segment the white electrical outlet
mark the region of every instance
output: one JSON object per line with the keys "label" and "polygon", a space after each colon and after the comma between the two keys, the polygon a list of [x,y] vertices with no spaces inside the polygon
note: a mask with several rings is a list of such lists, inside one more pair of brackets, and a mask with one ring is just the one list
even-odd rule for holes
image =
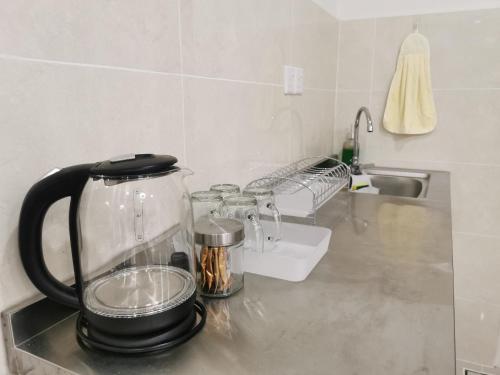
{"label": "white electrical outlet", "polygon": [[283,84],[284,88],[284,94],[289,95],[299,95],[303,93],[304,79],[304,72],[303,68],[296,67],[287,65],[285,65],[284,68]]}

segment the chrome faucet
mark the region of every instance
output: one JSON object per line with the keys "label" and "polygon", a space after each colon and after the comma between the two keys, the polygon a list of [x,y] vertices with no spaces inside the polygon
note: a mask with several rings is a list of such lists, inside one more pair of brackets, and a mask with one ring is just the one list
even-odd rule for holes
{"label": "chrome faucet", "polygon": [[355,121],[354,126],[353,155],[351,167],[351,174],[357,175],[361,174],[361,171],[359,161],[359,125],[361,114],[364,113],[367,121],[367,132],[373,132],[373,127],[372,118],[370,112],[367,108],[363,106],[357,112]]}

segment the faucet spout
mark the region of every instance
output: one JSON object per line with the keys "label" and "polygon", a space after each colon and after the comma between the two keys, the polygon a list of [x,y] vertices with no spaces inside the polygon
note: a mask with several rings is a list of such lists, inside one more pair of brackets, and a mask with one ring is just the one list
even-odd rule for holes
{"label": "faucet spout", "polygon": [[359,161],[359,125],[361,116],[364,112],[367,123],[367,132],[373,132],[373,123],[371,115],[369,109],[366,107],[362,106],[358,111],[356,115],[354,126],[354,135],[353,156],[351,168],[351,173],[356,175],[361,173]]}

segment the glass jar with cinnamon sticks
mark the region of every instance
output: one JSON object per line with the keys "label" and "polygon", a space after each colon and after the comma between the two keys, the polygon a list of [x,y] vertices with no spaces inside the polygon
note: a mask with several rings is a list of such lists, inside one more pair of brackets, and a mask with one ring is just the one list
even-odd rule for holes
{"label": "glass jar with cinnamon sticks", "polygon": [[222,218],[217,218],[209,215],[199,218],[195,224],[195,235],[197,258],[197,266],[198,274],[197,281],[200,294],[206,297],[227,297],[235,293],[243,287],[244,280],[243,263],[243,252],[244,226],[240,221],[232,219]]}

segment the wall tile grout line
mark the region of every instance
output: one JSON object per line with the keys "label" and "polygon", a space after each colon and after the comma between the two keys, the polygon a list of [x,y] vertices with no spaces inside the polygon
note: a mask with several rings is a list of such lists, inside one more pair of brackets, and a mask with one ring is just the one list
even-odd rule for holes
{"label": "wall tile grout line", "polygon": [[[336,146],[335,141],[336,133],[335,135],[337,121],[338,109],[339,78],[339,68],[340,60],[339,56],[340,44],[341,37],[342,23],[337,19],[338,30],[337,28],[337,35],[336,58],[336,64],[335,83],[335,87],[334,110],[333,133],[332,131],[333,139],[333,150]],[[341,158],[341,155],[338,156]]]}
{"label": "wall tile grout line", "polygon": [[26,62],[47,64],[86,68],[94,69],[115,70],[136,73],[155,74],[167,76],[180,76],[180,73],[170,72],[166,72],[144,69],[110,65],[98,64],[84,63],[65,61],[45,59],[40,58],[26,57],[14,55],[4,54],[0,54],[0,59]]}
{"label": "wall tile grout line", "polygon": [[[284,84],[278,83],[241,80],[228,78],[204,76],[200,75],[158,71],[143,69],[118,66],[71,62],[24,57],[12,55],[0,54],[0,60],[6,60],[21,61],[35,63],[50,64],[95,69],[99,69],[114,70],[134,73],[155,74],[165,76],[179,77],[199,79],[246,84],[282,88]],[[304,87],[304,90],[313,91],[329,92],[331,93],[335,92],[335,88]]]}
{"label": "wall tile grout line", "polygon": [[494,164],[496,163],[476,163],[464,161],[452,161],[442,160],[438,161],[432,160],[420,160],[416,161],[414,160],[410,160],[390,159],[392,160],[384,159],[378,159],[373,162],[379,163],[383,163],[387,162],[392,163],[414,163],[435,164],[440,165],[447,164],[463,166],[472,166],[483,167],[496,168],[500,168],[500,163]]}
{"label": "wall tile grout line", "polygon": [[370,89],[337,89],[337,92],[342,93],[370,93]]}
{"label": "wall tile grout line", "polygon": [[184,164],[189,165],[187,154],[187,135],[185,117],[185,99],[184,72],[183,49],[182,37],[182,33],[181,0],[177,0],[178,29],[179,47],[180,68],[181,72],[181,116],[182,128],[183,146],[183,150]]}
{"label": "wall tile grout line", "polygon": [[[310,87],[306,87],[305,85],[304,90],[315,91],[325,92],[334,93],[336,92],[335,89],[322,88]],[[284,85],[278,85],[281,87]]]}
{"label": "wall tile grout line", "polygon": [[[341,11],[334,15],[338,20],[343,22],[354,21],[366,21],[374,18],[381,19],[386,19],[406,17],[417,16],[436,16],[448,14],[457,14],[474,11],[485,11],[498,9],[498,4],[488,5],[482,4],[480,7],[474,6],[443,7],[442,9],[425,10],[425,11],[416,9],[408,10],[401,10],[394,12],[387,12],[376,13],[372,12],[365,14],[353,14],[349,13],[346,15]],[[387,7],[380,9],[387,11]]]}
{"label": "wall tile grout line", "polygon": [[[470,91],[474,92],[475,91],[496,91],[500,90],[500,87],[480,87],[476,88],[433,88],[432,92],[452,92],[456,91],[457,92]],[[387,92],[384,90],[377,90],[374,92],[379,93]]]}
{"label": "wall tile grout line", "polygon": [[290,63],[293,64],[294,56],[294,44],[293,42],[295,34],[296,29],[294,28],[296,27],[295,20],[295,1],[297,0],[290,0],[290,19],[291,37],[289,34],[289,39]]}
{"label": "wall tile grout line", "polygon": [[457,231],[453,231],[454,234],[469,236],[473,236],[487,238],[496,239],[500,239],[500,235],[488,234],[479,233],[475,232]]}
{"label": "wall tile grout line", "polygon": [[469,88],[433,88],[433,92],[438,92],[457,91],[496,91],[500,90],[500,87],[480,87],[476,88],[473,87]]}
{"label": "wall tile grout line", "polygon": [[373,90],[374,82],[375,60],[376,49],[377,35],[377,19],[374,20],[373,30],[373,34],[371,50],[370,63],[370,74],[369,91],[368,108],[372,108]]}
{"label": "wall tile grout line", "polygon": [[[480,87],[478,88],[433,88],[433,92],[450,92],[457,91],[455,92],[470,91],[499,91],[500,87]],[[340,93],[370,93],[370,89],[338,89],[337,91]],[[372,94],[388,93],[388,90],[372,90]]]}

